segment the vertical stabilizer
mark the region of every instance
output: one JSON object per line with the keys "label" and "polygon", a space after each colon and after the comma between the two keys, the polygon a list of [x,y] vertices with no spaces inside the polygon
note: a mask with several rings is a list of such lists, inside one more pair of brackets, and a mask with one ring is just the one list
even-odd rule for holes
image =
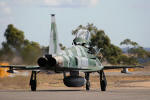
{"label": "vertical stabilizer", "polygon": [[55,20],[55,14],[51,14],[51,26],[50,39],[49,50],[49,54],[53,54],[51,55],[58,53],[59,48],[58,43],[58,37],[56,25]]}

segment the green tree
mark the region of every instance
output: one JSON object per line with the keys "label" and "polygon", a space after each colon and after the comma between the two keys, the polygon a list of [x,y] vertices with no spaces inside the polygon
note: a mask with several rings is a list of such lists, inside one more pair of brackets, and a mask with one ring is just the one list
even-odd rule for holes
{"label": "green tree", "polygon": [[[121,45],[127,45],[128,47],[128,58],[129,58],[128,62],[129,64],[134,62],[135,63],[139,63],[136,61],[140,58],[145,58],[149,57],[149,55],[148,51],[144,50],[144,48],[139,45],[139,44],[135,42],[130,40],[131,39],[126,39],[119,44]],[[129,47],[130,45],[130,49]]]}
{"label": "green tree", "polygon": [[34,64],[37,58],[37,57],[41,56],[42,52],[42,51],[39,44],[36,42],[30,42],[29,40],[25,39],[24,34],[24,32],[18,29],[11,24],[10,23],[7,28],[4,34],[4,35],[6,39],[6,41],[2,43],[2,48],[0,50],[0,58],[5,60],[6,61],[10,61],[8,62],[13,63],[13,59],[17,57],[17,58],[22,59],[20,60],[24,62],[18,62],[21,63]]}
{"label": "green tree", "polygon": [[134,48],[137,48],[135,47],[139,46],[137,42],[132,41],[132,43],[131,43]]}
{"label": "green tree", "polygon": [[126,39],[124,40],[119,44],[122,45],[126,45],[128,49],[127,50],[128,55],[129,53],[129,45],[132,44],[131,40],[130,39]]}
{"label": "green tree", "polygon": [[128,55],[130,52],[130,47],[133,48],[135,48],[139,46],[137,42],[131,41],[130,39],[126,39],[124,40],[119,44],[122,45],[126,45],[128,49],[127,50]]}
{"label": "green tree", "polygon": [[126,39],[124,40],[119,44],[122,45],[127,45],[127,46],[132,44],[132,41],[130,39]]}
{"label": "green tree", "polygon": [[9,25],[8,26],[4,34],[4,35],[6,39],[6,41],[2,43],[2,45],[1,54],[2,52],[1,57],[2,58],[6,60],[7,59],[10,63],[15,56],[20,56],[20,53],[22,45],[24,41],[24,33],[20,30],[19,30],[16,28],[11,24]]}
{"label": "green tree", "polygon": [[106,60],[110,63],[115,64],[117,63],[117,60],[113,58],[117,58],[121,53],[122,55],[122,50],[118,47],[112,44],[109,37],[105,34],[104,30],[97,29],[97,27],[92,24],[89,24],[85,26],[80,25],[74,30],[72,32],[73,35],[76,35],[77,31],[81,29],[87,29],[91,34],[91,43],[90,45],[94,47],[95,45],[98,49],[103,48],[101,51],[102,54],[105,60]]}
{"label": "green tree", "polygon": [[24,63],[29,64],[36,64],[37,59],[42,55],[42,51],[39,44],[35,42],[30,42],[29,44],[25,45],[23,49],[22,50],[21,55],[24,61]]}
{"label": "green tree", "polygon": [[136,58],[132,56],[130,57],[131,56],[127,56],[123,54],[119,56],[117,62],[119,64],[127,65],[138,64],[138,62]]}
{"label": "green tree", "polygon": [[21,47],[24,42],[24,32],[20,30],[19,30],[16,28],[11,24],[9,25],[8,26],[4,34],[5,38],[6,38],[6,42],[10,48],[13,48],[17,50],[17,51],[20,50]]}
{"label": "green tree", "polygon": [[140,46],[138,47],[129,49],[129,52],[135,56],[135,57],[140,58],[144,58],[148,57],[148,53],[145,49],[144,51],[144,48]]}
{"label": "green tree", "polygon": [[[119,44],[121,45],[127,45],[128,46],[128,55],[130,52],[131,55],[129,56],[133,56],[138,59],[139,58],[144,58],[148,57],[148,53],[145,49],[144,51],[144,48],[139,45],[139,44],[135,42],[130,40],[131,39],[126,39]],[[130,49],[129,47],[130,45],[131,47]]]}

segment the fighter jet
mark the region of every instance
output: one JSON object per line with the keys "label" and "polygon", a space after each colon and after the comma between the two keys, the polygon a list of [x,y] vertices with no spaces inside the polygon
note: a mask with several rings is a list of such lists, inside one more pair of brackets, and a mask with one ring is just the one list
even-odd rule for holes
{"label": "fighter jet", "polygon": [[[51,17],[51,27],[50,38],[49,53],[41,57],[37,60],[37,65],[39,66],[32,66],[16,65],[4,66],[0,66],[1,67],[9,67],[9,68],[8,72],[13,73],[14,70],[30,70],[32,71],[30,81],[31,90],[34,91],[36,91],[37,83],[37,74],[42,71],[43,72],[53,71],[57,73],[63,73],[64,78],[63,80],[64,84],[68,87],[81,87],[85,85],[86,85],[86,89],[87,91],[90,90],[90,73],[97,72],[99,75],[101,91],[106,91],[107,82],[106,77],[104,71],[106,69],[126,68],[130,68],[143,67],[141,66],[123,66],[125,65],[119,66],[106,66],[102,65],[102,62],[101,62],[96,54],[97,53],[98,54],[99,52],[96,52],[95,48],[91,46],[90,45],[90,37],[91,33],[87,30],[86,29],[82,29],[77,32],[75,37],[72,43],[72,47],[61,51],[59,48],[58,43],[58,37],[55,20],[55,14],[52,14]],[[82,77],[80,74],[80,73],[84,73],[86,77]],[[66,73],[69,73],[69,76],[66,75]]]}

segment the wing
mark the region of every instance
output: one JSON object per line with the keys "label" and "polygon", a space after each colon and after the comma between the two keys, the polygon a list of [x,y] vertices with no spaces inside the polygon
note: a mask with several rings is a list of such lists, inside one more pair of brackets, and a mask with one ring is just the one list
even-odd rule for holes
{"label": "wing", "polygon": [[35,70],[39,69],[39,66],[32,66],[18,65],[10,65],[2,66],[0,65],[1,68],[9,68],[11,70]]}
{"label": "wing", "polygon": [[[6,72],[13,73],[15,72],[12,70],[32,70],[37,71],[35,70],[39,71],[42,70],[46,70],[49,71],[47,70],[55,71],[53,70],[55,69],[42,69],[38,66],[33,66],[19,65],[11,65],[1,66],[0,64],[0,68],[8,68],[10,69]],[[57,70],[55,70],[57,72],[69,71],[73,71],[86,70],[90,70],[85,68],[84,69],[82,68],[77,68],[69,67],[71,68],[65,67],[56,67]]]}
{"label": "wing", "polygon": [[113,66],[104,66],[104,70],[110,69],[114,69],[125,68],[144,68],[144,66],[132,65],[115,65]]}

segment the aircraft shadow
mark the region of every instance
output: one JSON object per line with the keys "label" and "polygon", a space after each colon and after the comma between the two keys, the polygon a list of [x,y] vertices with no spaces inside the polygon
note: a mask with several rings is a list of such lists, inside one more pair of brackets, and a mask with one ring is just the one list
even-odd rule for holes
{"label": "aircraft shadow", "polygon": [[61,89],[57,90],[59,89],[55,90],[54,89],[52,90],[39,90],[35,91],[27,90],[0,90],[0,92],[36,92],[34,93],[39,92],[100,92],[100,90],[93,90],[87,91],[83,89],[84,90],[80,89],[65,89],[67,90],[63,89]]}
{"label": "aircraft shadow", "polygon": [[69,90],[71,89],[67,90],[65,90],[61,89],[63,90],[60,89],[58,90],[38,90],[34,91],[28,90],[0,90],[0,92],[69,92],[73,91],[71,92],[75,91],[73,92],[82,91],[86,91],[84,90],[80,90],[74,89],[76,90]]}
{"label": "aircraft shadow", "polygon": [[69,90],[71,89],[67,90],[61,89],[63,90],[60,89],[58,90],[37,90],[37,92],[73,92],[82,91],[86,91],[84,90],[75,90],[77,89],[73,90]]}

